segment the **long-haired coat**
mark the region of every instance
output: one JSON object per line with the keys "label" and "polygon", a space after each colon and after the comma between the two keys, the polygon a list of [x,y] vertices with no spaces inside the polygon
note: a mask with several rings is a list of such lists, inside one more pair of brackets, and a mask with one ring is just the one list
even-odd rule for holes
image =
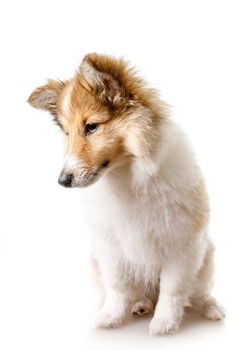
{"label": "long-haired coat", "polygon": [[208,235],[209,208],[207,195],[202,175],[189,144],[184,134],[168,116],[167,106],[159,99],[157,92],[149,87],[124,60],[94,53],[85,56],[74,78],[63,82],[51,80],[45,85],[36,89],[29,98],[31,105],[36,108],[48,110],[67,136],[67,147],[65,163],[58,182],[65,187],[89,187],[83,190],[84,207],[87,220],[93,233],[93,261],[97,267],[105,292],[105,299],[96,319],[96,326],[108,328],[118,326],[128,319],[129,314],[143,314],[155,310],[149,329],[151,334],[172,333],[178,329],[182,319],[185,306],[191,306],[197,309],[206,317],[213,320],[223,319],[224,312],[210,294],[213,274],[213,247]]}

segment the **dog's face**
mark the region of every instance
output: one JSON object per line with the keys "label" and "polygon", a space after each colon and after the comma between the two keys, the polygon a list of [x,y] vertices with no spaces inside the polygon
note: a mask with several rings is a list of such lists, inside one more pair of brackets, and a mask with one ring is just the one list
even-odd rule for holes
{"label": "dog's face", "polygon": [[[123,62],[114,60],[107,57],[93,54],[88,56],[83,60],[79,71],[73,79],[65,82],[51,81],[34,91],[29,98],[30,104],[37,108],[48,110],[67,136],[67,148],[64,166],[59,177],[59,183],[66,187],[83,187],[95,183],[105,172],[132,160],[143,147],[143,140],[142,135],[146,130],[142,123],[142,114],[145,108],[133,98],[133,94],[126,90],[119,78],[121,69],[125,75]],[[113,76],[111,69],[115,70]],[[121,66],[117,67],[116,61]],[[141,117],[141,121],[136,120]]]}
{"label": "dog's face", "polygon": [[129,156],[125,146],[124,133],[125,124],[124,123],[124,117],[120,115],[114,116],[109,107],[100,102],[95,92],[87,90],[77,79],[68,83],[63,92],[60,107],[60,114],[59,121],[67,137],[67,147],[64,167],[59,178],[59,183],[67,187],[81,187],[89,185],[95,182],[102,174],[127,160]]}

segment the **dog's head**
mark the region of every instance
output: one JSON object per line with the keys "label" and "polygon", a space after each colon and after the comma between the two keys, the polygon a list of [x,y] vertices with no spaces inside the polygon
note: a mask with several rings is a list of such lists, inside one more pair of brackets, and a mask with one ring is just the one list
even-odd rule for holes
{"label": "dog's head", "polygon": [[64,167],[59,178],[59,183],[66,187],[82,187],[92,184],[105,172],[130,161],[135,157],[148,156],[150,140],[155,132],[156,128],[162,118],[159,109],[159,104],[154,103],[155,94],[151,89],[145,88],[144,83],[140,78],[136,77],[134,72],[122,59],[114,59],[108,56],[93,54],[89,54],[83,60],[74,78],[65,82],[49,80],[47,84],[36,89],[29,98],[29,103],[36,108],[47,110],[53,115],[54,119],[67,136],[67,149]]}

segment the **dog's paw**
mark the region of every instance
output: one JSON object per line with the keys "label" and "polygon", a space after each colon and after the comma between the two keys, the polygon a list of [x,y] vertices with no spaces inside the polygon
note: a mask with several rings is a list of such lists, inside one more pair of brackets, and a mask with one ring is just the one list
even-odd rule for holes
{"label": "dog's paw", "polygon": [[225,317],[225,312],[224,308],[220,305],[218,303],[213,297],[209,296],[206,296],[198,298],[192,300],[192,306],[199,311],[202,315],[208,319],[215,321],[224,319]]}
{"label": "dog's paw", "polygon": [[174,334],[178,329],[180,325],[180,321],[174,319],[160,318],[154,317],[151,321],[149,327],[149,333],[151,336],[155,335]]}
{"label": "dog's paw", "polygon": [[144,315],[152,312],[154,308],[152,301],[149,299],[143,299],[134,303],[131,309],[131,314],[136,315]]}
{"label": "dog's paw", "polygon": [[108,329],[115,328],[119,326],[120,326],[123,321],[123,317],[119,315],[112,315],[109,313],[103,310],[101,310],[97,315],[96,319],[94,324],[95,328],[103,328]]}
{"label": "dog's paw", "polygon": [[211,320],[216,321],[221,320],[225,318],[225,312],[223,308],[219,306],[215,305],[214,305],[212,306],[211,306],[205,310],[205,317],[206,317]]}

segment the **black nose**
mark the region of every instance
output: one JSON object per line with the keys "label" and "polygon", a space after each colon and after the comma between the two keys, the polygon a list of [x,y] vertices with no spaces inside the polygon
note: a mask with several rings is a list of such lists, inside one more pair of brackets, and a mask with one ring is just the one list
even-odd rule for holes
{"label": "black nose", "polygon": [[61,174],[58,180],[58,183],[61,185],[65,187],[71,187],[72,185],[72,183],[74,176],[73,174],[65,173],[66,174]]}

